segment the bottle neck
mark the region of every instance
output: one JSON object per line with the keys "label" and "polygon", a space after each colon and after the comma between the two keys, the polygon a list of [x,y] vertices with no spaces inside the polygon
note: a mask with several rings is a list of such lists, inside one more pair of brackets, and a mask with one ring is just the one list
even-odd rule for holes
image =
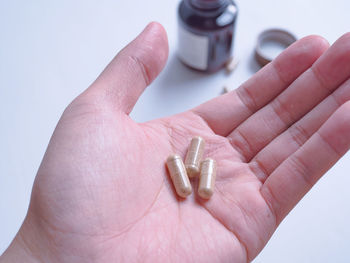
{"label": "bottle neck", "polygon": [[217,9],[225,5],[229,1],[225,0],[187,0],[193,7],[198,8],[204,10],[208,10]]}

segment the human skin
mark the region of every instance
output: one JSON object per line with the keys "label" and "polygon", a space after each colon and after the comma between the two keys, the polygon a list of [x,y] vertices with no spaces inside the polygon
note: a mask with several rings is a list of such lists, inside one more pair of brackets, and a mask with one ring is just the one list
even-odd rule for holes
{"label": "human skin", "polygon": [[[128,116],[141,93],[156,77],[165,65],[168,54],[167,36],[161,25],[152,22],[141,34],[117,55],[93,84],[72,102],[65,110],[55,130],[37,174],[27,215],[16,237],[0,259],[1,263],[14,262],[248,262],[253,260],[263,248],[282,220],[328,169],[333,166],[350,147],[350,75],[350,34],[345,34],[331,46],[322,37],[310,36],[297,41],[272,62],[235,90],[205,103],[191,110],[169,117],[138,124]],[[194,191],[186,200],[177,197],[165,166],[166,158],[174,152],[184,157],[191,138],[200,134],[206,141],[205,155],[216,160],[218,166],[215,193],[209,201],[201,200],[196,192],[196,180],[192,183]]]}

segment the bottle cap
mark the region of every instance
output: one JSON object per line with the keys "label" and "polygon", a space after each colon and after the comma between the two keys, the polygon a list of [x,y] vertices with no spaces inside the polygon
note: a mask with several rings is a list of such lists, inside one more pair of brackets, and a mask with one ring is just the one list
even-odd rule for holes
{"label": "bottle cap", "polygon": [[270,62],[278,55],[276,51],[282,51],[298,39],[291,33],[283,29],[269,29],[260,33],[258,37],[257,42],[255,49],[255,58],[260,65],[264,66]]}

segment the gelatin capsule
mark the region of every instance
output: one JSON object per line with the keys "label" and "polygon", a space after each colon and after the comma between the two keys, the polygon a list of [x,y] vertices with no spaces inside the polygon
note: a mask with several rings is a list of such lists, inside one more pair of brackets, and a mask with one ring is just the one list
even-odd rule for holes
{"label": "gelatin capsule", "polygon": [[231,57],[228,62],[227,62],[225,66],[226,70],[226,73],[229,74],[230,74],[235,71],[239,63],[238,59]]}
{"label": "gelatin capsule", "polygon": [[205,143],[204,139],[199,136],[195,136],[197,137],[192,138],[185,160],[185,166],[189,177],[191,178],[196,176],[199,175],[200,169],[200,165],[203,155],[204,151]]}
{"label": "gelatin capsule", "polygon": [[173,183],[176,191],[179,196],[185,198],[192,193],[192,188],[183,162],[180,156],[178,155],[173,155],[169,156],[166,163]]}
{"label": "gelatin capsule", "polygon": [[198,192],[199,196],[205,199],[208,199],[213,195],[216,177],[216,161],[210,158],[207,158],[202,162],[201,167],[200,176]]}

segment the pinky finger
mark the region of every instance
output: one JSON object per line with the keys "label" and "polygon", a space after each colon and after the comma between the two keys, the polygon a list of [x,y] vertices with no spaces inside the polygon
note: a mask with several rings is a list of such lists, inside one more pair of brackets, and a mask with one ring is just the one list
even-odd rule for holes
{"label": "pinky finger", "polygon": [[278,225],[290,211],[322,176],[350,149],[350,102],[348,101],[339,108],[323,125],[306,143],[280,165],[267,179],[261,189],[261,193],[269,205],[276,218]]}

